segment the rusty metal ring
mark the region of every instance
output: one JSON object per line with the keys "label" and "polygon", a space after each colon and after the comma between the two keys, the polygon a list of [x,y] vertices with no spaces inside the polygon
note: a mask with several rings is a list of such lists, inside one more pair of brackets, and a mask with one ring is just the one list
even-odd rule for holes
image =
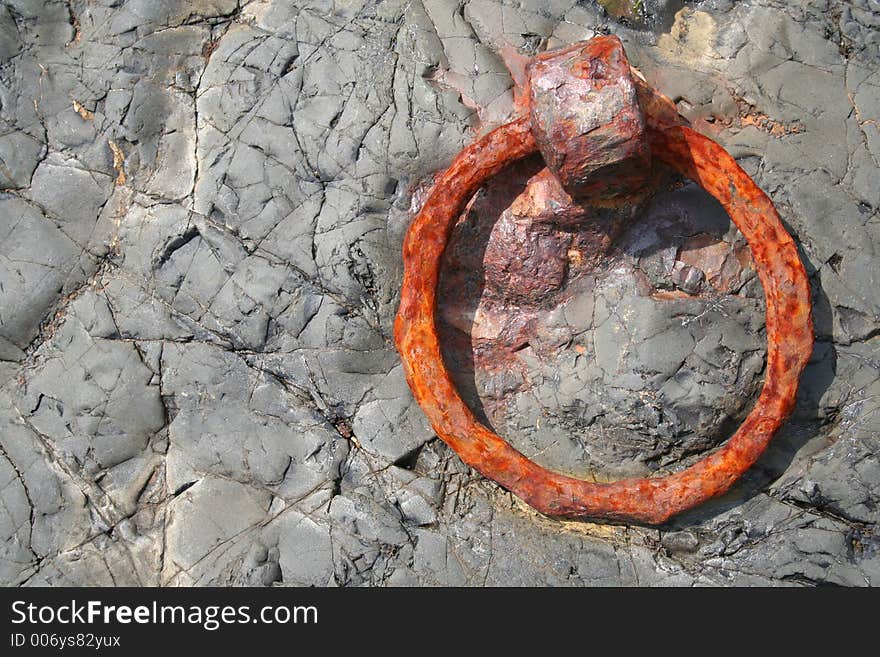
{"label": "rusty metal ring", "polygon": [[539,151],[529,115],[501,126],[462,150],[447,170],[438,177],[429,196],[409,228],[403,247],[404,273],[399,311],[395,323],[395,340],[410,389],[438,435],[469,465],[546,515],[661,524],[673,516],[724,492],[756,461],[794,406],[799,378],[812,352],[813,340],[809,284],[793,240],[786,231],[771,201],[720,145],[684,125],[649,124],[646,133],[654,157],[701,186],[719,201],[749,243],[766,298],[767,362],[764,386],[754,407],[738,430],[723,446],[685,470],[665,476],[594,483],[553,472],[533,462],[479,422],[457,392],[442,357],[435,321],[436,295],[441,259],[452,229],[470,199],[483,184],[512,162]]}

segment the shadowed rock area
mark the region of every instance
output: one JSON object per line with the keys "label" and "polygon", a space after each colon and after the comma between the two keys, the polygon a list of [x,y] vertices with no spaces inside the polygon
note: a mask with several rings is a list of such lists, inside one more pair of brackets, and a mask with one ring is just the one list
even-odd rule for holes
{"label": "shadowed rock area", "polygon": [[[793,0],[594,2],[590,0],[127,0],[6,0],[0,7],[0,579],[3,585],[877,585],[880,581],[880,289],[880,4],[874,0]],[[794,414],[763,457],[728,494],[655,529],[547,519],[465,466],[435,435],[409,393],[391,337],[400,281],[402,237],[431,177],[476,136],[502,123],[513,111],[513,82],[499,54],[508,46],[526,55],[605,33],[620,35],[632,63],[700,130],[727,148],[774,202],[798,244],[812,284],[816,345]],[[440,319],[447,361],[474,410],[527,456],[554,469],[598,480],[678,471],[724,441],[748,412],[764,379],[764,299],[747,246],[717,203],[689,181],[663,180],[654,198],[629,212],[570,212],[563,221],[542,221],[540,161],[518,163],[479,193],[455,229],[442,272]]]}

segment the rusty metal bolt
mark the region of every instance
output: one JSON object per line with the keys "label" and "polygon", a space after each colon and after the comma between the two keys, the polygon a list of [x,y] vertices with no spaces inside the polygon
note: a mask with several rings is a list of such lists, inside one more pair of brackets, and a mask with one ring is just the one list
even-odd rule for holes
{"label": "rusty metal bolt", "polygon": [[[809,284],[795,245],[769,199],[721,146],[681,124],[670,102],[652,91],[629,67],[617,37],[599,37],[561,51],[546,53],[531,64],[531,105],[529,112],[464,148],[437,180],[425,203],[408,230],[403,249],[404,272],[400,306],[395,325],[395,340],[410,388],[440,438],[452,447],[463,461],[547,515],[658,524],[725,491],[756,461],[794,406],[799,378],[812,352],[813,340]],[[766,298],[767,364],[763,389],[750,415],[723,446],[685,470],[666,476],[595,484],[551,471],[531,461],[478,421],[460,397],[443,362],[435,323],[436,291],[441,258],[453,226],[473,194],[505,166],[538,150],[568,192],[606,203],[627,195],[626,185],[640,186],[646,180],[639,168],[647,154],[701,185],[720,202],[749,243]],[[612,102],[625,116],[602,114],[603,108],[570,107],[568,103]],[[553,89],[561,90],[558,100],[553,99]],[[544,84],[552,78],[558,86]]]}
{"label": "rusty metal bolt", "polygon": [[636,83],[622,45],[617,37],[599,37],[564,49],[541,54],[527,66],[530,106],[531,129],[545,163],[560,181],[564,189],[575,199],[586,198],[593,206],[630,198],[642,191],[650,179],[650,150],[646,135],[647,127],[638,101]]}

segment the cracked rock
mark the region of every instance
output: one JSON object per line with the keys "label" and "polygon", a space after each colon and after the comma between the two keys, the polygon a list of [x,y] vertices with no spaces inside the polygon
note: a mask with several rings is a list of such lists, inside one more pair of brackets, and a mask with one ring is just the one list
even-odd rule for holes
{"label": "cracked rock", "polygon": [[[12,1],[0,8],[0,582],[6,585],[255,585],[259,586],[604,585],[877,585],[880,581],[878,414],[880,180],[880,14],[874,0],[576,2],[572,0],[374,0]],[[504,62],[602,33],[619,34],[631,61],[699,131],[720,142],[771,197],[797,243],[812,285],[816,348],[803,378],[796,411],[758,463],[726,494],[655,529],[544,518],[463,464],[435,435],[406,385],[392,339],[405,231],[433,178],[465,144],[512,116],[514,84]],[[647,204],[613,214],[568,209],[565,222],[542,216],[541,162],[527,160],[482,190],[456,228],[443,266],[439,313],[446,362],[475,413],[529,457],[553,469],[596,480],[679,471],[723,443],[748,413],[763,383],[766,344],[763,293],[746,243],[717,204],[691,182],[667,178]]]}

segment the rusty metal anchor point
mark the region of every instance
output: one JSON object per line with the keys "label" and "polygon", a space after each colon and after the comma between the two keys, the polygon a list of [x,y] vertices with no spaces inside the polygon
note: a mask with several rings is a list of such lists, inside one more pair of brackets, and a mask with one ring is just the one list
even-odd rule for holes
{"label": "rusty metal anchor point", "polygon": [[[403,248],[404,272],[400,306],[395,325],[395,340],[410,388],[438,435],[469,465],[547,515],[658,524],[727,490],[758,458],[794,406],[799,378],[810,356],[813,344],[809,284],[794,242],[784,228],[771,201],[721,146],[684,125],[670,101],[652,90],[630,66],[619,38],[605,35],[537,56],[527,65],[527,109],[520,116],[463,149],[436,181],[425,203],[409,228]],[[545,469],[523,455],[478,421],[459,395],[442,360],[435,322],[436,294],[441,258],[453,226],[473,194],[505,166],[539,150],[548,168],[572,198],[597,206],[614,206],[635,202],[651,194],[654,159],[698,183],[720,202],[748,242],[766,295],[767,363],[764,387],[751,413],[725,445],[683,471],[666,476],[601,483],[588,482]]]}

